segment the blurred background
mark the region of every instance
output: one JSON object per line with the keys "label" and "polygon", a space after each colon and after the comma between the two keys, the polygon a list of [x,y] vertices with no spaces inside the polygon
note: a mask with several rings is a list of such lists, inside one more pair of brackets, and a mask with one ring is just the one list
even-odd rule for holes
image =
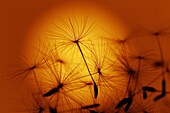
{"label": "blurred background", "polygon": [[[14,62],[18,61],[18,56],[19,52],[23,46],[25,40],[24,38],[27,33],[29,28],[29,31],[33,23],[36,22],[40,15],[46,11],[51,7],[52,7],[60,2],[57,0],[0,0],[0,58],[0,108],[2,113],[13,113],[18,110],[17,104],[20,98],[19,96],[21,92],[21,88],[15,89],[12,87],[15,83],[9,83],[8,78],[9,80],[10,73],[12,73],[12,69]],[[144,33],[148,32],[142,29],[144,28],[145,28],[155,32],[165,27],[166,31],[165,39],[162,39],[163,49],[165,54],[165,58],[169,61],[169,56],[170,46],[169,48],[170,40],[170,34],[169,36],[170,28],[170,14],[169,16],[170,8],[170,0],[126,0],[128,1],[122,0],[106,0],[107,4],[108,4],[113,8],[112,10],[114,14],[118,15],[121,20],[126,27],[126,30],[129,31],[131,38],[135,39],[140,36],[144,31]],[[149,40],[147,36],[144,39],[140,40],[142,44],[145,43],[145,44],[153,40]],[[93,0],[93,3],[101,2],[103,0]],[[63,4],[68,1],[62,0],[59,1]],[[131,31],[134,32],[135,33],[131,33]],[[76,0],[73,1],[76,2]],[[169,103],[169,101],[166,102]]]}

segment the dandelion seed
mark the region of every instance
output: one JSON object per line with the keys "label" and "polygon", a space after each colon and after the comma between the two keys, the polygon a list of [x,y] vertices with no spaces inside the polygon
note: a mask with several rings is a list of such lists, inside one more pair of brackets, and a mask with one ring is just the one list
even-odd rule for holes
{"label": "dandelion seed", "polygon": [[75,42],[77,45],[79,49],[84,61],[90,76],[94,84],[94,98],[96,99],[98,95],[98,87],[95,82],[93,78],[88,65],[83,53],[78,41],[77,39]]}
{"label": "dandelion seed", "polygon": [[91,105],[83,106],[82,109],[86,109],[99,107],[101,105],[99,104],[93,104]]}
{"label": "dandelion seed", "polygon": [[[159,102],[158,104],[151,100],[153,99],[149,96],[148,96],[147,100],[143,100],[142,98],[142,101],[139,95],[135,95],[134,97],[133,95],[133,102],[130,107],[128,111],[126,112],[131,113],[143,113],[145,111],[152,112],[157,111],[157,108],[161,106],[158,106]],[[120,113],[122,113],[121,111]]]}
{"label": "dandelion seed", "polygon": [[[80,107],[86,103],[87,101],[91,101],[91,98],[89,98],[91,93],[89,89],[88,85],[91,86],[95,85],[89,79],[89,75],[83,75],[83,72],[81,72],[82,68],[80,64],[77,65],[72,67],[73,66],[68,63],[63,65],[59,63],[54,67],[50,69],[48,75],[50,75],[48,78],[42,79],[47,80],[42,83],[42,84],[44,88],[42,88],[43,96],[44,98],[45,96],[47,100],[51,106],[55,106],[57,108],[57,112],[64,112],[78,110],[78,109],[81,110]],[[91,82],[86,81],[87,78]],[[57,88],[56,86],[57,84]],[[83,66],[84,68],[84,65]]]}
{"label": "dandelion seed", "polygon": [[98,88],[95,82],[94,85],[94,98],[96,99],[98,95]]}
{"label": "dandelion seed", "polygon": [[64,85],[60,83],[57,88],[54,88],[47,92],[48,93],[43,94],[44,97],[47,97],[52,95],[58,92],[60,88],[64,87],[62,86]]}
{"label": "dandelion seed", "polygon": [[147,86],[143,87],[142,86],[142,90],[150,92],[156,92],[157,90],[155,88]]}
{"label": "dandelion seed", "polygon": [[[88,72],[94,84],[94,88],[95,98],[97,98],[98,94],[98,88],[93,78],[88,65],[85,56],[84,51],[88,51],[92,52],[92,51],[89,47],[89,45],[86,45],[87,41],[88,40],[85,40],[88,35],[93,31],[94,27],[94,20],[88,27],[87,23],[88,24],[89,15],[85,15],[82,22],[85,22],[83,23],[78,22],[74,14],[73,13],[73,17],[69,17],[67,22],[66,20],[60,18],[63,28],[55,24],[54,23],[55,30],[54,28],[55,32],[57,28],[60,32],[56,32],[55,35],[53,32],[49,32],[47,36],[52,37],[55,39],[58,39],[57,42],[60,43],[57,48],[59,49],[65,46],[68,48],[72,47],[76,45],[77,46],[80,53],[86,66]],[[86,48],[83,51],[82,46]],[[70,51],[72,51],[71,49]],[[72,55],[74,55],[73,53]]]}
{"label": "dandelion seed", "polygon": [[147,97],[147,92],[145,91],[143,91],[143,99],[145,100]]}
{"label": "dandelion seed", "polygon": [[[78,56],[74,57],[75,53],[77,56],[78,50],[80,53],[80,48],[77,49],[77,47],[81,46],[81,51],[85,52],[90,51],[88,52],[92,52],[90,45],[91,41],[89,35],[94,32],[91,31],[93,31],[95,26],[95,22],[94,20],[90,21],[91,18],[90,17],[88,14],[83,14],[83,17],[77,17],[73,12],[73,15],[69,17],[68,18],[68,19],[59,18],[59,23],[53,23],[51,31],[47,32],[47,38],[57,39],[56,40],[56,47],[59,52],[65,56],[62,57],[66,57],[69,53],[69,59],[70,57],[72,61],[76,61],[74,59],[76,58],[77,60]],[[77,20],[80,19],[80,21]]]}
{"label": "dandelion seed", "polygon": [[130,98],[125,98],[120,101],[119,102],[116,106],[115,109],[118,109],[124,105],[128,103],[129,99]]}
{"label": "dandelion seed", "polygon": [[154,101],[157,101],[164,97],[165,96],[161,94],[157,96],[154,98]]}
{"label": "dandelion seed", "polygon": [[154,98],[154,101],[157,101],[162,98],[165,97],[166,93],[166,84],[164,78],[162,81],[162,94],[159,95]]}
{"label": "dandelion seed", "polygon": [[55,108],[49,107],[49,109],[50,113],[57,113],[57,109]]}
{"label": "dandelion seed", "polygon": [[133,98],[133,96],[132,96],[128,98],[128,102],[124,110],[126,112],[127,112],[132,104]]}
{"label": "dandelion seed", "polygon": [[39,110],[39,112],[37,113],[43,113],[44,109],[45,108],[40,107]]}
{"label": "dandelion seed", "polygon": [[[16,79],[17,79],[17,83],[15,80],[15,85],[21,86],[22,83],[27,82],[28,82],[35,86],[34,87],[38,88],[39,91],[41,89],[39,89],[40,87],[39,82],[42,74],[39,73],[45,72],[48,68],[49,64],[52,62],[52,58],[51,54],[53,50],[53,49],[49,43],[48,41],[41,41],[41,39],[39,39],[36,43],[36,45],[30,45],[30,50],[26,52],[28,54],[21,55],[23,54],[18,54],[20,55],[19,57],[20,59],[18,63],[13,66],[13,67],[15,71],[9,79],[12,79],[12,80]],[[13,85],[12,87],[14,87]]]}

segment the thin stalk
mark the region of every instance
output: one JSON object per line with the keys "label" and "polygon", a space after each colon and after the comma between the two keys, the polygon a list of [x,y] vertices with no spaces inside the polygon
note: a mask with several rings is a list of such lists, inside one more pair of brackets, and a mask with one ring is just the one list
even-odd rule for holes
{"label": "thin stalk", "polygon": [[93,78],[89,68],[86,60],[83,53],[81,48],[78,42],[79,41],[75,42],[78,47],[80,52],[82,56],[87,69],[90,76],[93,82],[95,83],[94,79]]}
{"label": "thin stalk", "polygon": [[93,78],[89,68],[87,62],[85,58],[82,50],[79,44],[78,40],[76,40],[73,42],[77,44],[75,45],[77,45],[82,56],[87,69],[90,76],[94,84],[94,94],[95,100],[97,98],[98,94],[98,88]]}

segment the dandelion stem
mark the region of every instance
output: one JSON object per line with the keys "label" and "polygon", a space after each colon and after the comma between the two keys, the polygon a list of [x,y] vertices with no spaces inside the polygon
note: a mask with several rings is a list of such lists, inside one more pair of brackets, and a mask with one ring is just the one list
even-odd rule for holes
{"label": "dandelion stem", "polygon": [[87,68],[89,74],[94,84],[94,94],[95,100],[97,98],[98,94],[98,88],[93,78],[89,68],[87,62],[85,58],[82,50],[79,44],[79,42],[80,41],[76,40],[73,42],[77,44],[75,45],[77,45],[82,56],[85,64]]}
{"label": "dandelion stem", "polygon": [[93,78],[89,68],[87,62],[85,58],[82,50],[79,44],[78,40],[74,42],[77,44],[77,45],[82,56],[88,71],[91,78],[94,83],[95,83],[94,79]]}

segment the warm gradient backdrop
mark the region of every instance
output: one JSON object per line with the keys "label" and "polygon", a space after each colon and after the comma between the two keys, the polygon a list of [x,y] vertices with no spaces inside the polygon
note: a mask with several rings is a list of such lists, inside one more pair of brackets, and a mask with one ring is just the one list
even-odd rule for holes
{"label": "warm gradient backdrop", "polygon": [[[47,25],[46,22],[48,23],[48,16],[52,17],[55,16],[53,11],[56,8],[58,12],[56,16],[61,15],[62,12],[67,11],[69,7],[76,6],[83,3],[84,7],[88,6],[90,12],[94,7],[93,14],[96,10],[96,15],[104,17],[101,21],[106,25],[106,27],[116,31],[114,35],[118,37],[124,37],[124,39],[129,32],[134,30],[140,31],[140,27],[142,28],[143,26],[154,31],[160,30],[162,26],[167,26],[167,33],[165,36],[166,38],[162,40],[165,55],[165,59],[169,60],[170,55],[169,53],[170,47],[168,46],[170,42],[169,36],[170,28],[170,18],[169,14],[170,10],[170,0],[130,0],[126,1],[120,0],[92,0],[88,0],[85,2],[82,1],[78,4],[76,0],[65,1],[65,0],[6,0],[0,0],[0,109],[2,113],[13,113],[18,110],[18,106],[22,106],[20,94],[24,93],[25,96],[26,90],[22,87],[17,89],[15,86],[15,82],[9,82],[9,79],[14,69],[15,63],[20,59],[17,55],[27,47],[29,43],[34,43],[34,39],[29,38],[32,33],[39,36],[44,29],[43,27]],[[147,43],[148,46],[152,40],[148,40],[146,35],[145,38],[137,42],[141,42],[139,45],[135,43],[134,46],[138,45],[139,49],[140,48]],[[146,33],[145,31],[132,33],[130,36],[134,38],[139,37],[142,33]],[[165,107],[169,102],[169,98],[166,98],[167,101],[164,101]],[[103,9],[101,11],[97,9]],[[104,19],[109,19],[105,21]],[[114,26],[111,25],[114,24]]]}

